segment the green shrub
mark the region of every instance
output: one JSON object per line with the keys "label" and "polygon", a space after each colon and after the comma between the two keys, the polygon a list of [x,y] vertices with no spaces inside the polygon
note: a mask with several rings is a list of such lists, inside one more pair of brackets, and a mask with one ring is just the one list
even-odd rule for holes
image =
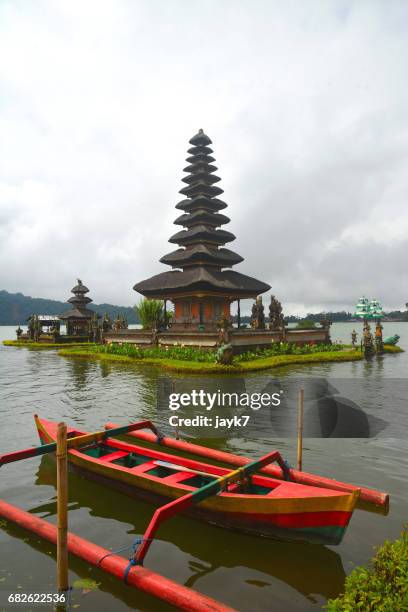
{"label": "green shrub", "polygon": [[141,322],[143,329],[159,328],[162,323],[163,319],[163,303],[158,300],[151,300],[143,298],[138,303],[135,307],[136,312]]}
{"label": "green shrub", "polygon": [[370,564],[369,568],[358,567],[346,578],[344,594],[335,599],[329,600],[325,608],[331,612],[352,612],[360,610],[366,612],[398,612],[408,610],[408,533],[406,524],[399,540],[394,542],[386,541],[377,551]]}
{"label": "green shrub", "polygon": [[[185,361],[212,363],[216,363],[216,351],[211,351],[203,350],[197,347],[193,347],[180,345],[171,347],[140,347],[132,343],[112,343],[103,345],[93,345],[90,352],[124,356],[136,359],[154,358],[155,359],[173,359]],[[256,350],[243,353],[234,357],[234,362],[243,362],[275,356],[288,355],[305,355],[323,352],[331,352],[340,350],[344,347],[340,345],[327,345],[323,344],[298,346],[294,344],[280,343],[274,343],[271,347]]]}
{"label": "green shrub", "polygon": [[[90,347],[90,352],[97,353],[103,353],[111,355],[120,355],[134,359],[177,359],[181,361],[194,361],[204,363],[216,363],[216,352],[203,350],[197,347],[180,345],[169,347],[142,347],[126,342],[122,344],[113,342],[109,344],[97,344]],[[282,343],[274,343],[270,348],[258,349],[234,356],[234,362],[243,362],[270,357],[285,355],[308,355],[316,353],[335,352],[343,349],[343,345],[333,344],[307,344],[303,346],[299,346],[280,342]]]}
{"label": "green shrub", "polygon": [[332,352],[342,350],[343,346],[339,344],[306,344],[301,346],[291,343],[291,344],[282,342],[280,343],[273,343],[270,347],[254,349],[254,350],[243,353],[235,357],[236,361],[247,361],[255,359],[281,355],[303,355],[324,352]]}
{"label": "green shrub", "polygon": [[209,362],[215,362],[216,352],[202,350],[194,347],[177,346],[165,348],[165,347],[142,348],[130,343],[124,343],[122,344],[114,343],[92,346],[92,352],[126,356],[137,359],[152,358],[161,359],[176,359],[186,361]]}
{"label": "green shrub", "polygon": [[316,323],[312,320],[308,319],[304,319],[300,321],[299,321],[297,325],[296,324],[296,329],[315,329],[316,327]]}

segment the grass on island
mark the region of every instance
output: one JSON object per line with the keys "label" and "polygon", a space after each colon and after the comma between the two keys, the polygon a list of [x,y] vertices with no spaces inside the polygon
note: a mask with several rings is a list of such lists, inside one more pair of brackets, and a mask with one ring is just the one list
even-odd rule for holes
{"label": "grass on island", "polygon": [[384,352],[387,353],[399,353],[404,352],[404,349],[396,345],[384,345]]}
{"label": "grass on island", "polygon": [[3,340],[2,344],[6,346],[35,349],[56,349],[72,347],[89,347],[94,345],[94,343],[86,342],[71,342],[67,343],[41,342],[18,340]]}
{"label": "grass on island", "polygon": [[[282,348],[266,349],[242,354],[235,357],[233,365],[221,365],[215,362],[215,353],[211,351],[203,351],[190,347],[176,347],[167,350],[162,348],[152,349],[142,349],[129,345],[98,345],[91,347],[65,348],[59,351],[59,355],[70,357],[79,357],[137,364],[151,365],[178,372],[203,373],[240,373],[268,369],[290,364],[351,361],[363,359],[361,352],[354,349],[345,348],[339,345],[324,345],[320,346],[296,347],[287,345]],[[270,354],[280,350],[284,354]]]}
{"label": "grass on island", "polygon": [[[327,344],[298,346],[286,343],[276,343],[267,348],[251,350],[235,356],[233,365],[221,365],[216,362],[216,352],[182,345],[167,348],[161,347],[150,347],[142,348],[130,343],[101,345],[90,342],[64,343],[48,343],[28,341],[4,340],[3,345],[41,350],[48,349],[57,349],[60,355],[68,357],[90,358],[102,360],[159,366],[163,368],[179,372],[220,373],[236,373],[262,370],[293,364],[352,361],[361,360],[363,356],[359,348],[355,349],[350,345],[335,344],[331,345]],[[400,347],[388,345],[383,348],[385,353],[398,353],[403,351]]]}
{"label": "grass on island", "polygon": [[337,598],[328,601],[326,608],[330,612],[351,612],[355,610],[394,612],[408,610],[408,526],[406,525],[399,539],[393,542],[387,540],[376,552],[368,567],[356,567],[346,579],[344,593]]}

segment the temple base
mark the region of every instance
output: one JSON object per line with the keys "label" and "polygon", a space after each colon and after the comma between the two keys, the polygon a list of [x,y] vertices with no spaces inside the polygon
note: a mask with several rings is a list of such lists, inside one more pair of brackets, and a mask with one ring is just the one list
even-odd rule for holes
{"label": "temple base", "polygon": [[322,327],[317,329],[303,330],[286,328],[282,330],[258,330],[230,328],[224,331],[210,331],[184,330],[172,327],[170,330],[160,331],[130,329],[104,333],[104,343],[131,343],[143,347],[150,348],[156,346],[168,347],[177,346],[190,346],[210,350],[214,350],[222,344],[229,343],[233,346],[235,354],[256,348],[268,348],[272,342],[286,342],[298,345],[313,344],[327,344],[331,343],[329,328]]}

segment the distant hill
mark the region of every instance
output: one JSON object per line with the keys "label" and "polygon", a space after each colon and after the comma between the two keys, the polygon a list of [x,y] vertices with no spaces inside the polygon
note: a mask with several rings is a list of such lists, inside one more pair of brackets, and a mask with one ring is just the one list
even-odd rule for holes
{"label": "distant hill", "polygon": [[[34,298],[26,296],[21,293],[10,293],[4,290],[0,290],[0,325],[21,325],[26,324],[28,317],[32,314],[43,314],[58,315],[71,307],[68,303],[59,301],[41,298]],[[113,319],[118,315],[125,316],[130,324],[139,323],[139,320],[133,308],[113,305],[109,304],[90,304],[89,308],[96,311],[102,315],[106,313]]]}
{"label": "distant hill", "polygon": [[344,322],[356,320],[353,314],[345,311],[340,312],[331,312],[309,313],[305,317],[289,316],[285,317],[285,321],[289,323],[297,323],[305,319],[318,323],[322,320],[327,319],[333,322]]}
{"label": "distant hill", "polygon": [[[344,322],[351,321],[355,320],[352,314],[344,311],[340,312],[312,313],[307,314],[306,317],[301,317],[294,315],[289,315],[284,317],[285,323],[298,323],[305,319],[313,321],[319,323],[322,319],[327,319],[333,322]],[[251,317],[249,316],[241,316],[241,322],[246,323],[250,323]],[[267,307],[265,307],[265,314],[266,320],[269,320],[268,317],[269,312]],[[234,321],[236,321],[238,317],[234,316]]]}
{"label": "distant hill", "polygon": [[[333,322],[355,322],[360,320],[353,314],[345,311],[339,312],[331,312],[309,313],[304,317],[289,316],[284,318],[287,323],[298,323],[306,319],[318,323],[323,319],[327,319]],[[390,312],[384,312],[385,315],[384,320],[397,322],[404,321],[408,321],[408,311],[394,311]]]}

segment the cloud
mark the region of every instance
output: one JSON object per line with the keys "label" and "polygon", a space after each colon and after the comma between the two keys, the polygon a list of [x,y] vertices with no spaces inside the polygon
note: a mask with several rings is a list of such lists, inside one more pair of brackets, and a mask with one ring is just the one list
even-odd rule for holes
{"label": "cloud", "polygon": [[230,229],[238,238],[230,247],[246,258],[237,269],[270,283],[287,311],[351,308],[362,292],[380,299],[389,307],[401,309],[407,300],[405,262],[408,223],[407,202],[408,89],[406,79],[408,59],[408,8],[405,2],[349,1],[217,1],[148,0],[137,2],[3,2],[0,6],[0,76],[3,88],[0,103],[0,230],[1,288],[38,296],[65,299],[77,275],[87,283],[96,302],[134,303],[138,296],[131,290],[134,283],[166,269],[157,259],[173,248],[166,242],[172,233],[188,140],[202,126],[214,141],[214,149],[231,220]]}

